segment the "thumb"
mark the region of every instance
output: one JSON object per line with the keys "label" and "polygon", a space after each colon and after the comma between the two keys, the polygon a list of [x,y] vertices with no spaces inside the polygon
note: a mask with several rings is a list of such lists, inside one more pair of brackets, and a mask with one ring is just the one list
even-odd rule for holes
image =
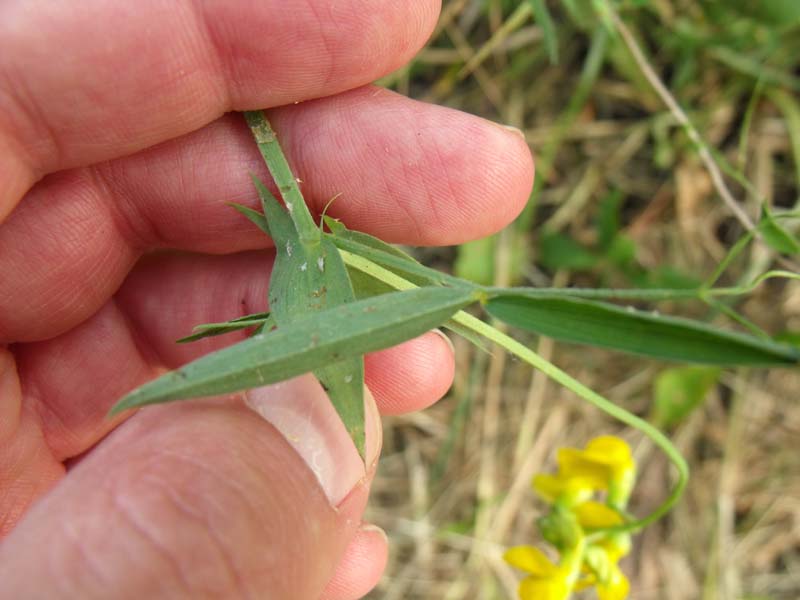
{"label": "thumb", "polygon": [[249,392],[246,400],[187,402],[151,408],[134,415],[75,465],[65,478],[31,509],[0,548],[0,596],[13,598],[265,598],[309,600],[320,596],[359,525],[380,444],[380,422],[374,401],[367,391],[367,472],[336,413],[316,380],[308,376]]}

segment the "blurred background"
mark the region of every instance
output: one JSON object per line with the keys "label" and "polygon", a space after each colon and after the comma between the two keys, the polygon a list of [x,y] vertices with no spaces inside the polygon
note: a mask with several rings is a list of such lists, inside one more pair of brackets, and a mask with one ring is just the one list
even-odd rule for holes
{"label": "blurred background", "polygon": [[[522,129],[537,160],[537,184],[527,209],[514,225],[494,237],[458,248],[419,250],[418,259],[477,281],[502,285],[625,287],[693,287],[709,280],[765,204],[776,214],[800,209],[800,0],[444,0],[441,20],[430,42],[411,65],[379,83],[420,100],[450,106]],[[659,504],[673,481],[665,460],[639,433],[627,430],[530,369],[496,351],[483,352],[455,338],[458,368],[454,387],[442,403],[422,413],[386,419],[383,458],[374,486],[368,518],[387,530],[391,541],[390,567],[371,599],[514,599],[519,575],[502,562],[502,552],[511,545],[541,543],[535,524],[543,509],[529,486],[534,473],[553,470],[558,446],[581,447],[594,436],[613,432],[631,443],[641,472],[631,509],[642,516]],[[636,600],[800,599],[800,374],[787,370],[720,370],[661,363],[515,334],[538,352],[611,400],[665,428],[689,461],[693,475],[683,502],[666,518],[635,538],[634,551],[622,562]],[[754,326],[796,342],[800,337],[800,281],[774,278],[747,295],[712,308],[700,303],[659,303],[655,308],[732,327]],[[793,269],[800,245],[790,235],[749,244],[724,270],[719,285],[741,285],[771,268]],[[692,137],[687,118],[701,135],[703,146]],[[727,315],[733,309],[743,316],[735,325]],[[799,221],[780,221],[789,233]]]}

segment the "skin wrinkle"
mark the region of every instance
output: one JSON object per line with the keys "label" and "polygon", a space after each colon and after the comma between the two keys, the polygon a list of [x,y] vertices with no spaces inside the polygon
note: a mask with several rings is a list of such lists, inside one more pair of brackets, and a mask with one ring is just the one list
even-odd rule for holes
{"label": "skin wrinkle", "polygon": [[[449,173],[450,169],[447,168],[447,164],[444,160],[438,143],[434,140],[432,146],[437,163],[438,169],[435,170],[445,181],[449,193],[452,198],[460,197],[455,193]],[[428,178],[420,178],[426,190],[426,196],[428,200],[428,207],[438,229],[445,229],[445,222],[440,215],[438,203],[435,197],[435,193],[431,188]],[[422,132],[418,132],[416,138],[420,146],[420,153],[423,153],[423,147]]]}
{"label": "skin wrinkle", "polygon": [[[31,150],[34,146],[46,145],[46,149],[39,153],[53,155],[57,160],[64,155],[54,130],[49,122],[44,118],[45,114],[36,101],[27,84],[24,76],[15,76],[9,70],[10,64],[3,68],[3,62],[0,60],[0,96],[9,99],[1,104],[6,106],[0,113],[8,118],[16,115],[24,120],[23,125],[6,122],[4,127],[0,120],[0,132],[8,132],[4,137],[11,140],[11,147],[27,158],[25,162],[32,174],[31,179],[35,181],[40,179],[46,171],[38,163],[34,154]],[[25,137],[18,133],[22,130],[28,130],[34,133],[33,138],[26,143],[20,141]]]}
{"label": "skin wrinkle", "polygon": [[[196,184],[193,196],[197,198],[196,210],[187,211],[199,220],[198,227],[208,227],[208,231],[203,231],[203,238],[198,234],[191,234],[189,228],[178,221],[177,210],[190,202],[187,198],[177,198],[180,192],[164,172],[154,172],[149,183],[135,178],[147,177],[153,160],[163,156],[171,166],[175,160],[174,155],[183,153],[196,157],[197,162],[213,160],[213,156],[207,152],[201,156],[196,153],[203,152],[202,144],[218,142],[226,134],[236,140],[235,145],[241,152],[242,157],[251,157],[251,151],[243,151],[246,141],[246,131],[239,127],[232,131],[233,118],[229,118],[224,122],[212,127],[206,143],[203,133],[184,142],[192,144],[195,140],[201,141],[201,148],[187,147],[179,142],[160,151],[158,149],[143,156],[127,158],[120,162],[119,168],[127,169],[118,176],[108,177],[109,171],[107,167],[97,169],[112,187],[128,185],[120,190],[123,198],[130,197],[126,202],[140,207],[143,216],[172,224],[175,232],[171,246],[180,246],[196,251],[222,252],[227,248],[234,250],[266,243],[266,239],[232,210],[222,206],[222,202],[229,194],[244,194],[244,188],[249,186],[246,176],[240,179],[232,177],[227,169],[223,172],[221,166],[210,167],[211,174],[218,183],[219,195],[214,194],[214,186],[209,190],[200,189],[201,182],[187,181],[187,185]],[[418,204],[414,204],[414,195],[423,195],[420,181],[407,182],[403,178],[401,168],[397,163],[402,159],[403,149],[396,150],[399,155],[375,166],[375,172],[364,175],[360,197],[356,188],[359,184],[359,178],[349,181],[339,181],[336,173],[326,170],[323,174],[318,168],[313,171],[316,175],[305,188],[310,198],[316,200],[315,209],[322,203],[321,195],[326,187],[345,192],[351,204],[334,203],[335,214],[342,216],[356,229],[368,229],[391,241],[413,242],[413,231],[422,229],[419,220],[425,218],[416,207],[425,207],[425,198],[420,198]],[[508,159],[502,182],[495,182],[495,189],[487,189],[477,171],[473,180],[479,187],[472,192],[464,188],[462,202],[457,199],[444,198],[439,202],[442,212],[449,215],[452,227],[451,232],[437,231],[431,226],[425,229],[428,239],[422,239],[422,243],[453,242],[457,239],[478,233],[485,233],[487,229],[494,229],[493,224],[482,227],[476,224],[490,220],[499,221],[500,215],[495,213],[490,218],[485,216],[487,210],[480,207],[493,202],[500,205],[499,190],[514,190],[513,198],[521,198],[522,194],[517,192],[521,186],[509,181],[520,171],[531,171],[520,159],[514,160],[513,156]],[[109,285],[103,276],[104,281],[84,282],[80,279],[77,270],[81,264],[81,257],[74,248],[64,250],[65,261],[62,268],[69,279],[62,288],[80,297],[81,303],[88,306],[92,296],[74,288],[81,286],[94,286],[93,294],[104,295],[111,292],[113,285]],[[301,112],[309,118],[305,119],[311,127],[315,127],[328,114],[334,122],[339,123],[348,116],[349,110],[337,110],[334,104],[322,106],[326,101],[318,101],[320,105],[309,104],[307,112],[304,107],[276,110],[277,121],[283,120],[283,113],[288,117],[281,125],[285,126]],[[101,238],[102,246],[86,249],[83,260],[90,264],[97,264],[96,256],[120,260],[120,271],[134,260],[134,253],[119,255],[124,250],[114,249],[114,245],[121,246],[118,238],[111,239],[113,235],[109,225],[98,224],[95,229],[105,230],[107,239]],[[3,325],[6,339],[30,339],[47,334],[52,335],[53,329],[46,330],[34,320],[26,329],[18,320]],[[15,240],[22,235],[21,227],[29,227],[31,222],[38,218],[38,211],[46,209],[43,202],[36,202],[36,210],[24,211],[29,205],[23,206],[20,212],[19,226],[15,226],[13,217],[6,230],[9,244],[12,236]],[[388,145],[383,140],[392,141],[389,132],[379,125],[367,128],[367,119],[384,114],[379,107],[372,113],[366,113],[361,128],[364,132],[356,137],[366,138],[370,132],[377,136],[377,142],[370,147],[383,149]],[[35,287],[29,276],[26,284],[20,271],[27,270],[34,278],[43,277],[49,272],[44,267],[28,270],[23,267],[25,261],[17,261],[18,267],[9,271],[19,275],[20,282],[31,289],[31,295],[39,299],[49,298],[46,294],[38,293],[44,284]],[[454,123],[457,130],[476,131],[482,127],[468,118],[457,118],[437,110],[445,124]],[[68,308],[57,307],[59,325],[66,328],[85,318],[84,314],[72,314]],[[405,101],[384,98],[387,112],[396,112],[401,115],[416,108]],[[339,157],[337,165],[342,167],[364,162],[364,157],[367,150],[362,143],[358,154]],[[407,201],[400,205],[406,214],[416,214],[416,224],[401,225],[401,210],[394,208],[404,197]],[[500,150],[508,147],[516,149],[511,140],[489,135],[490,146],[499,146]],[[345,106],[352,100],[358,105],[359,99],[368,95],[372,91],[368,89],[349,94],[341,100]],[[476,171],[481,155],[463,159],[462,165]],[[456,139],[441,141],[442,150],[446,150],[461,137],[456,130],[447,135]],[[320,157],[324,148],[335,148],[336,144],[328,145],[319,140],[316,151],[308,150]],[[60,188],[52,187],[54,210],[61,204],[59,196]],[[16,281],[10,280],[3,289],[0,295],[8,296],[10,288],[17,288]],[[214,222],[222,229],[228,228],[229,235],[214,235]],[[25,321],[32,318],[31,311],[25,308],[19,312]],[[497,167],[496,162],[487,157],[486,163],[488,172]],[[1,270],[5,270],[9,256],[0,256]],[[121,219],[117,219],[117,228],[131,231]],[[464,216],[472,213],[482,217],[468,222]],[[399,189],[398,184],[412,184],[415,190]],[[300,165],[306,176],[315,165],[308,167]],[[109,209],[104,206],[102,211],[94,210],[92,214],[99,216]],[[4,308],[13,304],[13,297],[8,297],[7,303],[2,304]],[[124,273],[115,273],[109,278],[124,277]],[[162,189],[164,195],[160,199],[155,188]],[[387,189],[394,194],[388,198],[383,190]],[[472,180],[465,180],[459,188],[463,188]],[[428,122],[432,128],[435,119],[431,117]],[[436,161],[430,149],[430,162]],[[95,223],[84,223],[84,227],[89,228]],[[84,212],[84,208],[76,207],[75,211]],[[410,141],[406,139],[409,149],[413,148]],[[347,146],[357,142],[346,140]],[[379,173],[384,164],[386,173]],[[128,239],[133,236],[129,233],[123,233]],[[103,199],[106,204],[115,201]],[[127,218],[131,212],[122,212]],[[75,193],[65,189],[63,193]],[[106,267],[114,266],[106,261]],[[230,217],[225,216],[226,211],[230,212]],[[453,184],[460,184],[459,180],[455,180]],[[38,195],[44,195],[43,188]],[[139,240],[132,242],[141,245]],[[369,228],[371,222],[377,223]],[[220,180],[215,178],[218,172]],[[120,206],[126,206],[121,200]],[[128,218],[135,220],[135,215]],[[52,270],[48,273],[58,274]]]}
{"label": "skin wrinkle", "polygon": [[150,245],[151,241],[159,240],[158,226],[150,219],[145,211],[140,211],[137,204],[127,191],[126,186],[117,184],[115,180],[114,166],[113,162],[88,167],[89,176],[95,187],[99,191],[98,195],[111,200],[105,203],[108,207],[108,211],[113,225],[120,237],[138,257]]}
{"label": "skin wrinkle", "polygon": [[198,45],[205,49],[204,55],[213,66],[211,72],[217,74],[213,87],[218,93],[218,103],[222,108],[221,114],[232,109],[234,104],[233,100],[234,94],[231,88],[236,86],[237,79],[229,63],[226,58],[227,54],[221,50],[219,43],[208,22],[206,15],[202,10],[199,0],[186,0],[187,11],[193,23],[193,27],[198,39],[203,41]]}
{"label": "skin wrinkle", "polygon": [[[233,289],[220,286],[215,289],[214,297],[209,299],[209,305],[216,308],[205,320],[224,321],[255,312],[260,312],[268,309],[266,289],[263,282],[268,280],[272,266],[264,270],[262,283],[255,280],[251,277],[237,277],[241,289]],[[137,305],[135,298],[128,298],[127,291],[124,287],[116,298],[130,324],[129,330],[143,338],[143,345],[139,347],[145,357],[152,348],[151,364],[173,368],[179,366],[187,357],[183,354],[185,347],[177,346],[171,340],[158,342],[145,333],[154,329],[141,319],[147,319],[151,312],[146,309],[143,314],[135,312]],[[246,338],[245,332],[234,332],[227,335],[223,338],[231,343]],[[271,265],[274,260],[274,250],[270,249],[258,254],[264,256],[263,263]],[[191,331],[180,331],[177,335],[187,335]],[[181,267],[180,263],[172,263],[171,267]],[[193,289],[187,289],[187,293],[192,293]],[[193,354],[188,359],[196,358]]]}
{"label": "skin wrinkle", "polygon": [[[416,235],[422,238],[426,237],[425,231],[426,227],[422,224],[414,213],[401,202],[394,202],[404,213],[408,222],[413,223],[416,233]],[[416,179],[410,171],[411,165],[407,165],[403,160],[400,164],[404,179],[408,182],[413,181]],[[389,185],[385,172],[382,172],[383,178],[387,186]],[[423,182],[423,187],[428,187],[424,184]],[[430,203],[430,198],[428,198],[428,203]]]}
{"label": "skin wrinkle", "polygon": [[[173,575],[172,579],[178,583],[188,595],[187,597],[192,597],[193,588],[186,576],[178,558],[173,555],[170,548],[164,547],[154,534],[140,519],[136,514],[136,506],[131,506],[127,501],[129,497],[125,494],[110,493],[110,498],[114,514],[120,516],[129,527],[135,533],[154,550],[155,555],[162,558],[161,564],[166,564]],[[118,531],[114,534],[119,535]]]}
{"label": "skin wrinkle", "polygon": [[[68,293],[52,293],[35,296],[33,303],[41,313],[50,315],[51,320],[58,322],[61,314],[78,314],[81,320],[87,318],[96,305],[96,298],[114,285],[122,282],[125,273],[133,264],[133,256],[127,255],[124,248],[113,246],[114,251],[101,256],[87,257],[72,249],[97,240],[98,245],[107,245],[116,238],[112,224],[101,218],[101,226],[92,226],[98,212],[108,212],[99,200],[89,178],[80,173],[69,172],[52,176],[59,179],[50,181],[50,185],[59,185],[66,195],[47,214],[43,214],[44,223],[23,219],[19,227],[10,222],[12,239],[23,239],[27,236],[51,236],[49,240],[38,248],[40,254],[34,261],[36,268],[28,272],[27,281],[23,282],[23,289],[35,289],[43,279],[61,273],[61,269],[46,266],[68,255],[71,259],[66,269],[74,269],[78,263],[91,275],[81,279],[80,285],[67,286]],[[22,209],[41,211],[50,198],[44,195],[50,190],[45,188]],[[11,342],[20,340],[12,334],[14,321],[10,319],[11,331],[5,333],[0,326],[0,339]],[[55,239],[49,229],[43,233],[43,226],[56,222],[62,235],[59,239]],[[39,339],[50,338],[62,332],[51,328],[31,336]],[[13,288],[9,302],[14,303]],[[33,331],[38,331],[34,323]]]}
{"label": "skin wrinkle", "polygon": [[[69,417],[74,415],[75,407],[63,397],[47,397],[42,390],[36,376],[27,373],[23,378],[26,388],[23,395],[26,399],[26,405],[33,407],[46,444],[55,460],[62,462],[80,455],[96,442],[120,421],[119,417],[87,429],[87,424],[77,423]],[[111,299],[92,319],[103,319],[101,324],[93,323],[95,336],[99,327],[101,335],[118,338],[124,335],[132,346],[135,354],[127,364],[132,373],[135,369],[141,376],[137,381],[143,381],[153,376],[156,371],[156,364],[148,362],[146,355],[157,356],[155,350],[143,349],[137,341],[136,328],[131,327],[123,310]],[[92,415],[84,415],[84,421],[93,422]],[[95,391],[103,396],[104,389],[100,388]],[[49,363],[59,359],[57,357],[49,357]],[[58,346],[58,352],[64,352],[64,346]],[[57,389],[54,393],[59,394],[63,390]]]}
{"label": "skin wrinkle", "polygon": [[20,378],[14,354],[7,349],[0,347],[0,390],[3,394],[2,406],[0,410],[1,423],[0,428],[0,444],[5,444],[12,439],[19,429],[22,416],[22,399]]}
{"label": "skin wrinkle", "polygon": [[[188,0],[183,12],[200,12],[199,16],[188,19],[182,13],[176,14],[153,2],[143,8],[162,18],[148,39],[156,40],[174,20],[177,25],[173,30],[193,31],[195,36],[183,36],[164,49],[167,54],[167,63],[157,61],[155,56],[146,53],[141,62],[151,60],[155,77],[148,78],[146,70],[134,68],[121,81],[121,92],[135,93],[137,87],[146,91],[148,83],[155,79],[168,81],[171,73],[198,73],[186,85],[169,85],[164,100],[172,113],[181,117],[177,130],[173,122],[155,119],[144,131],[145,119],[136,118],[136,108],[130,108],[117,118],[111,101],[119,95],[106,93],[98,81],[88,79],[83,87],[70,90],[69,97],[80,107],[91,102],[98,113],[97,131],[89,129],[62,116],[63,109],[51,110],[40,103],[15,100],[12,105],[21,109],[35,105],[54,130],[49,136],[60,147],[52,153],[43,148],[35,163],[45,171],[89,164],[99,159],[125,155],[163,140],[200,127],[232,108],[241,109],[286,103],[293,100],[324,96],[366,83],[407,59],[410,52],[424,42],[423,35],[436,24],[434,15],[439,3],[428,1],[415,11],[426,19],[424,31],[411,27],[417,20],[408,18],[408,8],[386,7],[361,43],[370,55],[375,56],[387,38],[399,37],[391,42],[396,51],[383,70],[373,60],[368,71],[357,69],[359,46],[352,50],[327,27],[328,45],[337,41],[342,65],[332,72],[319,69],[320,61],[326,59],[319,39],[308,39],[301,47],[294,70],[302,76],[289,77],[287,62],[277,62],[286,51],[284,40],[276,58],[246,37],[233,39],[227,50],[222,33],[233,38],[234,27],[249,28],[239,16],[225,18],[218,3],[202,4]],[[85,62],[96,61],[106,68],[99,70],[97,76],[111,76],[115,65],[123,60],[130,27],[136,26],[136,17],[116,6],[103,16],[122,25],[119,36],[101,35],[95,45],[82,46],[77,56],[61,56],[62,73],[48,72],[36,92],[40,97],[56,97],[69,74]],[[249,71],[258,61],[262,81],[265,72],[270,75],[273,85],[246,85],[248,78],[237,73],[239,63]],[[294,17],[284,17],[286,27],[276,33],[288,38],[306,20],[313,18],[307,10]],[[31,19],[17,19],[21,24],[38,25],[45,31],[57,30],[60,12],[38,23]],[[64,36],[73,35],[86,25],[87,14],[72,15]],[[14,130],[12,135],[27,148],[42,135]],[[23,51],[34,45],[31,38],[19,35],[11,40]],[[343,35],[358,33],[358,22],[343,18]],[[350,1],[357,18],[363,18],[364,3]],[[333,89],[325,89],[321,83],[330,76],[338,85]],[[223,67],[205,65],[215,53]],[[206,52],[186,52],[183,47],[207,47]],[[197,24],[189,29],[180,26],[182,17]],[[67,156],[65,143],[74,143],[73,137],[80,140]],[[187,54],[202,55],[203,60],[188,62]],[[22,16],[11,11],[8,22]],[[279,95],[268,102],[271,89]],[[17,81],[10,89],[23,89]],[[306,78],[306,89],[297,89]],[[190,39],[201,36],[205,43]],[[265,20],[267,16],[262,13],[257,18]],[[19,73],[29,77],[30,70]]]}
{"label": "skin wrinkle", "polygon": [[61,462],[58,458],[44,427],[44,423],[48,423],[54,420],[60,424],[59,430],[68,436],[73,436],[72,444],[76,444],[79,441],[73,435],[72,431],[66,427],[60,414],[56,413],[52,408],[49,403],[44,401],[44,397],[39,384],[34,377],[26,376],[24,361],[20,364],[20,382],[22,386],[22,398],[24,399],[28,414],[37,420],[38,429],[42,432],[42,441],[56,461]]}
{"label": "skin wrinkle", "polygon": [[[213,518],[194,509],[192,503],[187,501],[179,491],[168,484],[162,487],[165,496],[180,513],[189,517],[201,527],[208,535],[223,562],[225,571],[233,585],[237,598],[247,599],[252,597],[246,586],[243,574],[236,566],[229,550],[224,543]],[[213,469],[208,468],[208,465],[177,452],[161,451],[158,458],[168,457],[184,465],[189,465],[213,479],[218,486],[223,487],[231,491],[238,500],[240,505],[253,511],[246,492],[235,479],[222,477]]]}
{"label": "skin wrinkle", "polygon": [[316,0],[305,0],[309,11],[314,17],[316,21],[318,30],[317,33],[321,39],[322,45],[325,50],[324,56],[325,56],[327,63],[323,71],[325,75],[322,87],[327,88],[338,71],[335,58],[336,54],[335,48],[336,44],[330,41],[326,32],[326,22],[333,21],[333,5],[329,6],[327,18],[323,17],[320,13],[316,5]]}
{"label": "skin wrinkle", "polygon": [[[281,551],[275,554],[276,559],[285,559],[286,551],[296,539],[279,527],[274,532],[270,529],[276,523],[265,516],[279,514],[285,515],[283,522],[301,521],[307,506],[303,503],[291,502],[282,502],[280,498],[274,498],[277,502],[273,508],[262,506],[257,507],[246,499],[254,494],[246,494],[237,488],[238,482],[227,481],[218,474],[222,471],[205,469],[184,455],[180,450],[176,452],[159,450],[158,455],[150,458],[147,463],[140,466],[138,471],[152,476],[159,488],[168,491],[172,482],[170,473],[179,472],[188,475],[186,484],[181,485],[181,495],[198,495],[203,498],[211,498],[206,489],[219,489],[219,484],[224,483],[224,489],[231,491],[236,500],[232,503],[229,498],[216,505],[209,515],[219,515],[228,525],[230,532],[235,533],[234,525],[239,527],[246,522],[248,533],[252,531],[254,524],[262,530],[289,536],[282,540],[275,540],[273,545]],[[237,460],[245,459],[248,464],[246,469],[239,471],[239,478],[246,482],[252,480],[257,489],[262,484],[259,473],[263,470],[263,464],[272,465],[284,464],[285,458],[278,449],[286,450],[285,441],[277,446],[273,444],[260,445],[258,453],[237,453]],[[213,449],[205,448],[201,441],[207,438],[203,433],[204,423],[211,423],[215,414],[228,409],[217,403],[208,401],[192,410],[202,411],[198,417],[204,416],[202,412],[208,412],[207,419],[199,420],[195,418],[191,420],[197,430],[195,436],[201,444],[192,451],[202,455]],[[306,477],[285,481],[277,479],[283,486],[282,497],[300,498],[307,495],[308,478],[313,478],[310,474]],[[174,469],[171,460],[177,460],[189,465],[201,469],[202,476],[192,476],[191,471]],[[201,521],[201,530],[205,531],[213,526],[215,518]],[[242,506],[254,510],[254,518],[242,518]],[[237,410],[252,423],[250,410],[240,406]],[[149,421],[140,421],[131,425],[149,430]],[[240,445],[234,444],[228,450],[227,456]],[[229,514],[235,515],[235,520],[231,522],[225,518]],[[259,429],[270,426],[257,420]],[[158,416],[154,417],[143,415],[147,418],[159,420]],[[230,512],[231,504],[239,507]],[[150,442],[159,445],[158,438]],[[299,511],[296,516],[292,516],[291,511]],[[258,564],[264,564],[263,552],[262,559]],[[259,502],[263,502],[264,498],[259,496]],[[165,431],[164,435],[171,435],[169,431]],[[200,486],[192,487],[196,482]],[[166,456],[169,460],[161,460]],[[211,475],[210,479],[204,475]]]}
{"label": "skin wrinkle", "polygon": [[[65,519],[60,523],[61,529],[70,548],[77,553],[81,560],[73,563],[74,565],[79,567],[82,572],[86,571],[105,587],[112,583],[107,577],[103,568],[102,558],[91,552],[85,546],[85,539],[81,537],[80,532],[73,526],[75,522],[69,519]],[[54,576],[51,580],[61,582],[69,582],[73,578],[67,577]],[[68,595],[68,590],[64,590],[65,597],[74,597],[76,590],[72,593]],[[52,555],[51,559],[58,563],[58,558]],[[71,552],[65,552],[66,555],[71,555]]]}

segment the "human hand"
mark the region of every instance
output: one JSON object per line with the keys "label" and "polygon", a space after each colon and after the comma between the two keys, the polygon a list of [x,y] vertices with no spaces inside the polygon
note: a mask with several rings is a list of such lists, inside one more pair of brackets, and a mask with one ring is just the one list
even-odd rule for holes
{"label": "human hand", "polygon": [[421,47],[436,22],[438,1],[344,0],[115,3],[91,0],[77,4],[11,0],[0,7],[0,345],[0,488],[0,597],[17,598],[358,598],[377,583],[386,557],[385,537],[360,521],[380,446],[379,413],[400,413],[424,407],[438,399],[452,383],[453,359],[448,343],[434,333],[366,357],[368,447],[366,470],[319,386],[309,376],[230,398],[170,404],[109,421],[107,410],[123,394],[160,373],[242,338],[238,333],[185,346],[173,343],[198,323],[224,320],[265,309],[270,249],[263,235],[225,203],[258,204],[248,172],[268,178],[242,117],[224,112],[277,106],[268,113],[313,210],[341,192],[329,212],[349,225],[395,243],[453,244],[491,233],[513,219],[529,196],[533,163],[520,136],[472,116],[415,102],[366,84],[402,65]]}

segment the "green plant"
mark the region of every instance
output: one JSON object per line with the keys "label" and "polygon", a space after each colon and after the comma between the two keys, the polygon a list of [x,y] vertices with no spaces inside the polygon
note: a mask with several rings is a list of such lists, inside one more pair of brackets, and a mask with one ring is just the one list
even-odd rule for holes
{"label": "green plant", "polygon": [[363,353],[388,347],[443,325],[477,343],[477,337],[485,338],[549,376],[601,410],[647,435],[669,458],[678,472],[677,483],[665,501],[650,515],[609,526],[605,533],[634,532],[659,518],[675,504],[687,482],[688,467],[669,439],[651,424],[607,400],[508,335],[462,309],[479,304],[486,313],[510,325],[565,341],[591,345],[663,359],[718,365],[793,366],[800,360],[797,348],[759,336],[723,330],[704,323],[607,303],[612,299],[643,301],[696,299],[716,304],[722,298],[741,294],[771,276],[793,276],[782,273],[767,274],[747,285],[732,288],[652,289],[500,288],[480,285],[428,268],[399,250],[372,236],[347,229],[342,223],[325,216],[321,225],[315,224],[268,120],[262,112],[249,112],[245,116],[283,200],[283,207],[261,182],[254,179],[263,206],[264,214],[242,206],[234,207],[272,237],[278,253],[270,281],[270,312],[251,315],[223,323],[202,325],[184,341],[256,326],[251,338],[201,358],[132,391],[113,408],[113,413],[149,404],[233,392],[283,380],[312,370],[320,380],[359,450],[363,454]]}

